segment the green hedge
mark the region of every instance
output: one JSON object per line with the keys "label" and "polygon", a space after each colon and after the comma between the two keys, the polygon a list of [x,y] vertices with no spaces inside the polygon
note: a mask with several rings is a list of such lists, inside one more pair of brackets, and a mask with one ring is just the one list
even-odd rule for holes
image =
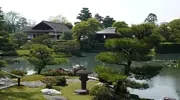
{"label": "green hedge", "polygon": [[160,46],[156,48],[156,52],[159,53],[180,53],[180,44],[178,43],[173,43],[169,44],[171,43],[165,43],[167,44],[163,43],[159,45]]}

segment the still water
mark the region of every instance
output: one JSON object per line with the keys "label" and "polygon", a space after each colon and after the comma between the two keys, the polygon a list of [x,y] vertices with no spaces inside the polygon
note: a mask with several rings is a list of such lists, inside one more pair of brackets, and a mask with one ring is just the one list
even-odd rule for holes
{"label": "still water", "polygon": [[[150,88],[146,90],[137,90],[135,89],[131,90],[130,89],[131,93],[138,94],[140,97],[157,99],[161,99],[164,97],[168,97],[175,98],[178,100],[180,100],[180,68],[163,68],[163,69],[159,75],[148,81]],[[95,59],[96,53],[84,53],[83,55],[87,56],[85,57],[74,57],[74,56],[70,58],[69,59],[68,63],[60,65],[47,66],[47,69],[64,68],[72,68],[72,65],[78,64],[82,65],[88,69],[89,70],[93,70],[94,67],[98,65],[102,65],[109,66],[115,69],[119,69],[122,67],[120,66],[108,64],[105,64]],[[14,59],[22,59],[20,60],[22,61],[11,64],[10,63],[6,69],[7,70],[11,71],[9,70],[17,69],[21,70],[28,71],[28,74],[32,74],[34,72],[33,70],[33,66],[28,63],[29,62],[24,59],[20,58],[11,58]],[[155,59],[164,60],[177,60],[179,57],[180,59],[180,54],[157,54],[155,58]]]}

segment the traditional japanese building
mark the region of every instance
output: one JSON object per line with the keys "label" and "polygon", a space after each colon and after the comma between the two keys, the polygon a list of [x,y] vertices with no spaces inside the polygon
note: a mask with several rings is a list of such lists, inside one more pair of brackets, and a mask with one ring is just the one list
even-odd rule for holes
{"label": "traditional japanese building", "polygon": [[25,29],[24,32],[25,33],[27,33],[28,39],[32,39],[32,38],[46,34],[52,35],[51,36],[55,39],[59,39],[59,38],[63,32],[71,32],[71,28],[70,30],[68,27],[61,23],[58,23],[46,21],[43,21],[33,27]]}
{"label": "traditional japanese building", "polygon": [[112,27],[109,27],[100,31],[96,32],[96,40],[100,43],[106,42],[105,41],[106,39],[115,38],[121,37],[119,36],[122,35],[118,32],[117,32],[116,28]]}

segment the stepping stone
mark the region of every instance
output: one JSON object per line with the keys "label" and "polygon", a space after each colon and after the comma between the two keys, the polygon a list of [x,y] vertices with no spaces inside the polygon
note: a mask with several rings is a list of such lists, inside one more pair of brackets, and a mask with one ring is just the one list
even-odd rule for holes
{"label": "stepping stone", "polygon": [[88,90],[78,89],[80,90],[75,90],[75,93],[80,94],[88,94],[90,92]]}
{"label": "stepping stone", "polygon": [[44,95],[42,96],[48,100],[68,100],[68,99],[62,96],[54,96]]}

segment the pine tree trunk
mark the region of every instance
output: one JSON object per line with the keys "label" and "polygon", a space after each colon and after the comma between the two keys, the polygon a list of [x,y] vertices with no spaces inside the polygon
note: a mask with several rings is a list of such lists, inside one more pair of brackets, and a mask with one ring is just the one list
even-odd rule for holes
{"label": "pine tree trunk", "polygon": [[42,69],[40,67],[38,70],[38,74],[40,74]]}

